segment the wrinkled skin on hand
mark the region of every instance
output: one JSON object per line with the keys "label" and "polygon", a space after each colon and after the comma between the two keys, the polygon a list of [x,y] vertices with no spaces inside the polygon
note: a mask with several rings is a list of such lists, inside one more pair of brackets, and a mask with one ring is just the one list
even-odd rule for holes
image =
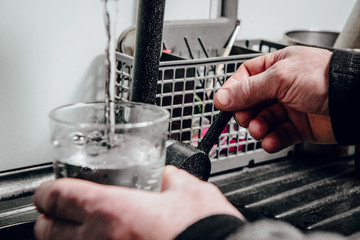
{"label": "wrinkled skin on hand", "polygon": [[77,179],[61,179],[43,184],[37,190],[34,196],[34,202],[41,215],[35,224],[35,235],[39,240],[72,239],[84,239],[88,240],[109,239],[172,239],[193,223],[207,216],[215,214],[229,214],[244,219],[242,215],[232,206],[214,185],[202,181],[184,171],[168,165],[164,172],[161,192],[151,192],[115,186],[107,186]]}
{"label": "wrinkled skin on hand", "polygon": [[329,116],[328,101],[329,76],[328,72],[332,53],[326,50],[306,47],[287,47],[287,48],[262,56],[252,59],[242,64],[233,76],[229,78],[215,96],[214,102],[217,108],[227,111],[235,111],[235,118],[241,127],[247,127],[251,135],[257,140],[262,140],[263,149],[271,153],[277,152],[291,145],[303,142],[320,143],[324,144],[331,143],[336,143]]}

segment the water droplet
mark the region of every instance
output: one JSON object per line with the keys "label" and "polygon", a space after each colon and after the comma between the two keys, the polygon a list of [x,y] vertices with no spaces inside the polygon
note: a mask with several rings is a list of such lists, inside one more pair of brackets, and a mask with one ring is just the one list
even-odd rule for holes
{"label": "water droplet", "polygon": [[79,132],[74,132],[76,133],[72,133],[71,132],[70,137],[72,141],[73,145],[81,147],[81,146],[85,145],[85,137],[83,133]]}
{"label": "water droplet", "polygon": [[54,141],[53,139],[52,145],[55,147],[60,147],[61,145],[60,146],[60,141],[55,139]]}

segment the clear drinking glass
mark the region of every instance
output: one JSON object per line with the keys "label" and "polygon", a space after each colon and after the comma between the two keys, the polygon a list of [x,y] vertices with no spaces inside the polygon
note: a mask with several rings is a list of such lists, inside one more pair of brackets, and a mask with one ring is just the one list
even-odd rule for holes
{"label": "clear drinking glass", "polygon": [[114,103],[113,112],[113,124],[109,125],[105,119],[105,105],[102,101],[95,103],[81,103],[59,107],[50,112],[51,140],[53,148],[55,174],[57,178],[68,177],[84,179],[103,184],[116,185],[154,191],[160,191],[162,171],[164,167],[166,150],[165,145],[167,134],[169,115],[168,111],[160,107],[154,105],[126,102]]}

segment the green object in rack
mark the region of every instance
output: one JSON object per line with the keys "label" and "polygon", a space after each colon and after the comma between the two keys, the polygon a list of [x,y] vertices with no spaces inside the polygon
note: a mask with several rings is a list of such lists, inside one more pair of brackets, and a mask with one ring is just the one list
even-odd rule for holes
{"label": "green object in rack", "polygon": [[[202,112],[202,106],[200,105],[196,105],[194,108],[194,114],[201,114]],[[195,96],[195,102],[202,102],[202,100],[196,93]]]}

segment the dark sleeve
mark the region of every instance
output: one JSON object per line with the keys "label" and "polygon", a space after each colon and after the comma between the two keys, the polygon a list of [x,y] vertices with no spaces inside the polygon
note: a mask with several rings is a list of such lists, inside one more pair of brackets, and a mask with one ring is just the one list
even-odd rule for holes
{"label": "dark sleeve", "polygon": [[212,240],[225,239],[229,236],[235,232],[244,225],[244,222],[238,218],[230,215],[220,214],[222,215],[213,215],[202,219],[195,223],[189,227],[178,236],[177,236],[176,240],[202,240],[200,239]]}
{"label": "dark sleeve", "polygon": [[252,223],[246,223],[246,224],[237,218],[229,215],[212,215],[214,216],[207,217],[195,223],[189,227],[174,240],[262,240],[266,239],[271,240],[322,240],[326,239],[331,240],[346,240],[343,236],[334,233],[320,232],[316,232],[309,234],[305,234],[289,224],[284,222],[266,219],[257,221]]}
{"label": "dark sleeve", "polygon": [[341,50],[335,50],[332,57],[329,68],[329,113],[335,137],[338,143],[342,145],[348,145],[360,143],[360,85],[360,53],[356,52]]}

